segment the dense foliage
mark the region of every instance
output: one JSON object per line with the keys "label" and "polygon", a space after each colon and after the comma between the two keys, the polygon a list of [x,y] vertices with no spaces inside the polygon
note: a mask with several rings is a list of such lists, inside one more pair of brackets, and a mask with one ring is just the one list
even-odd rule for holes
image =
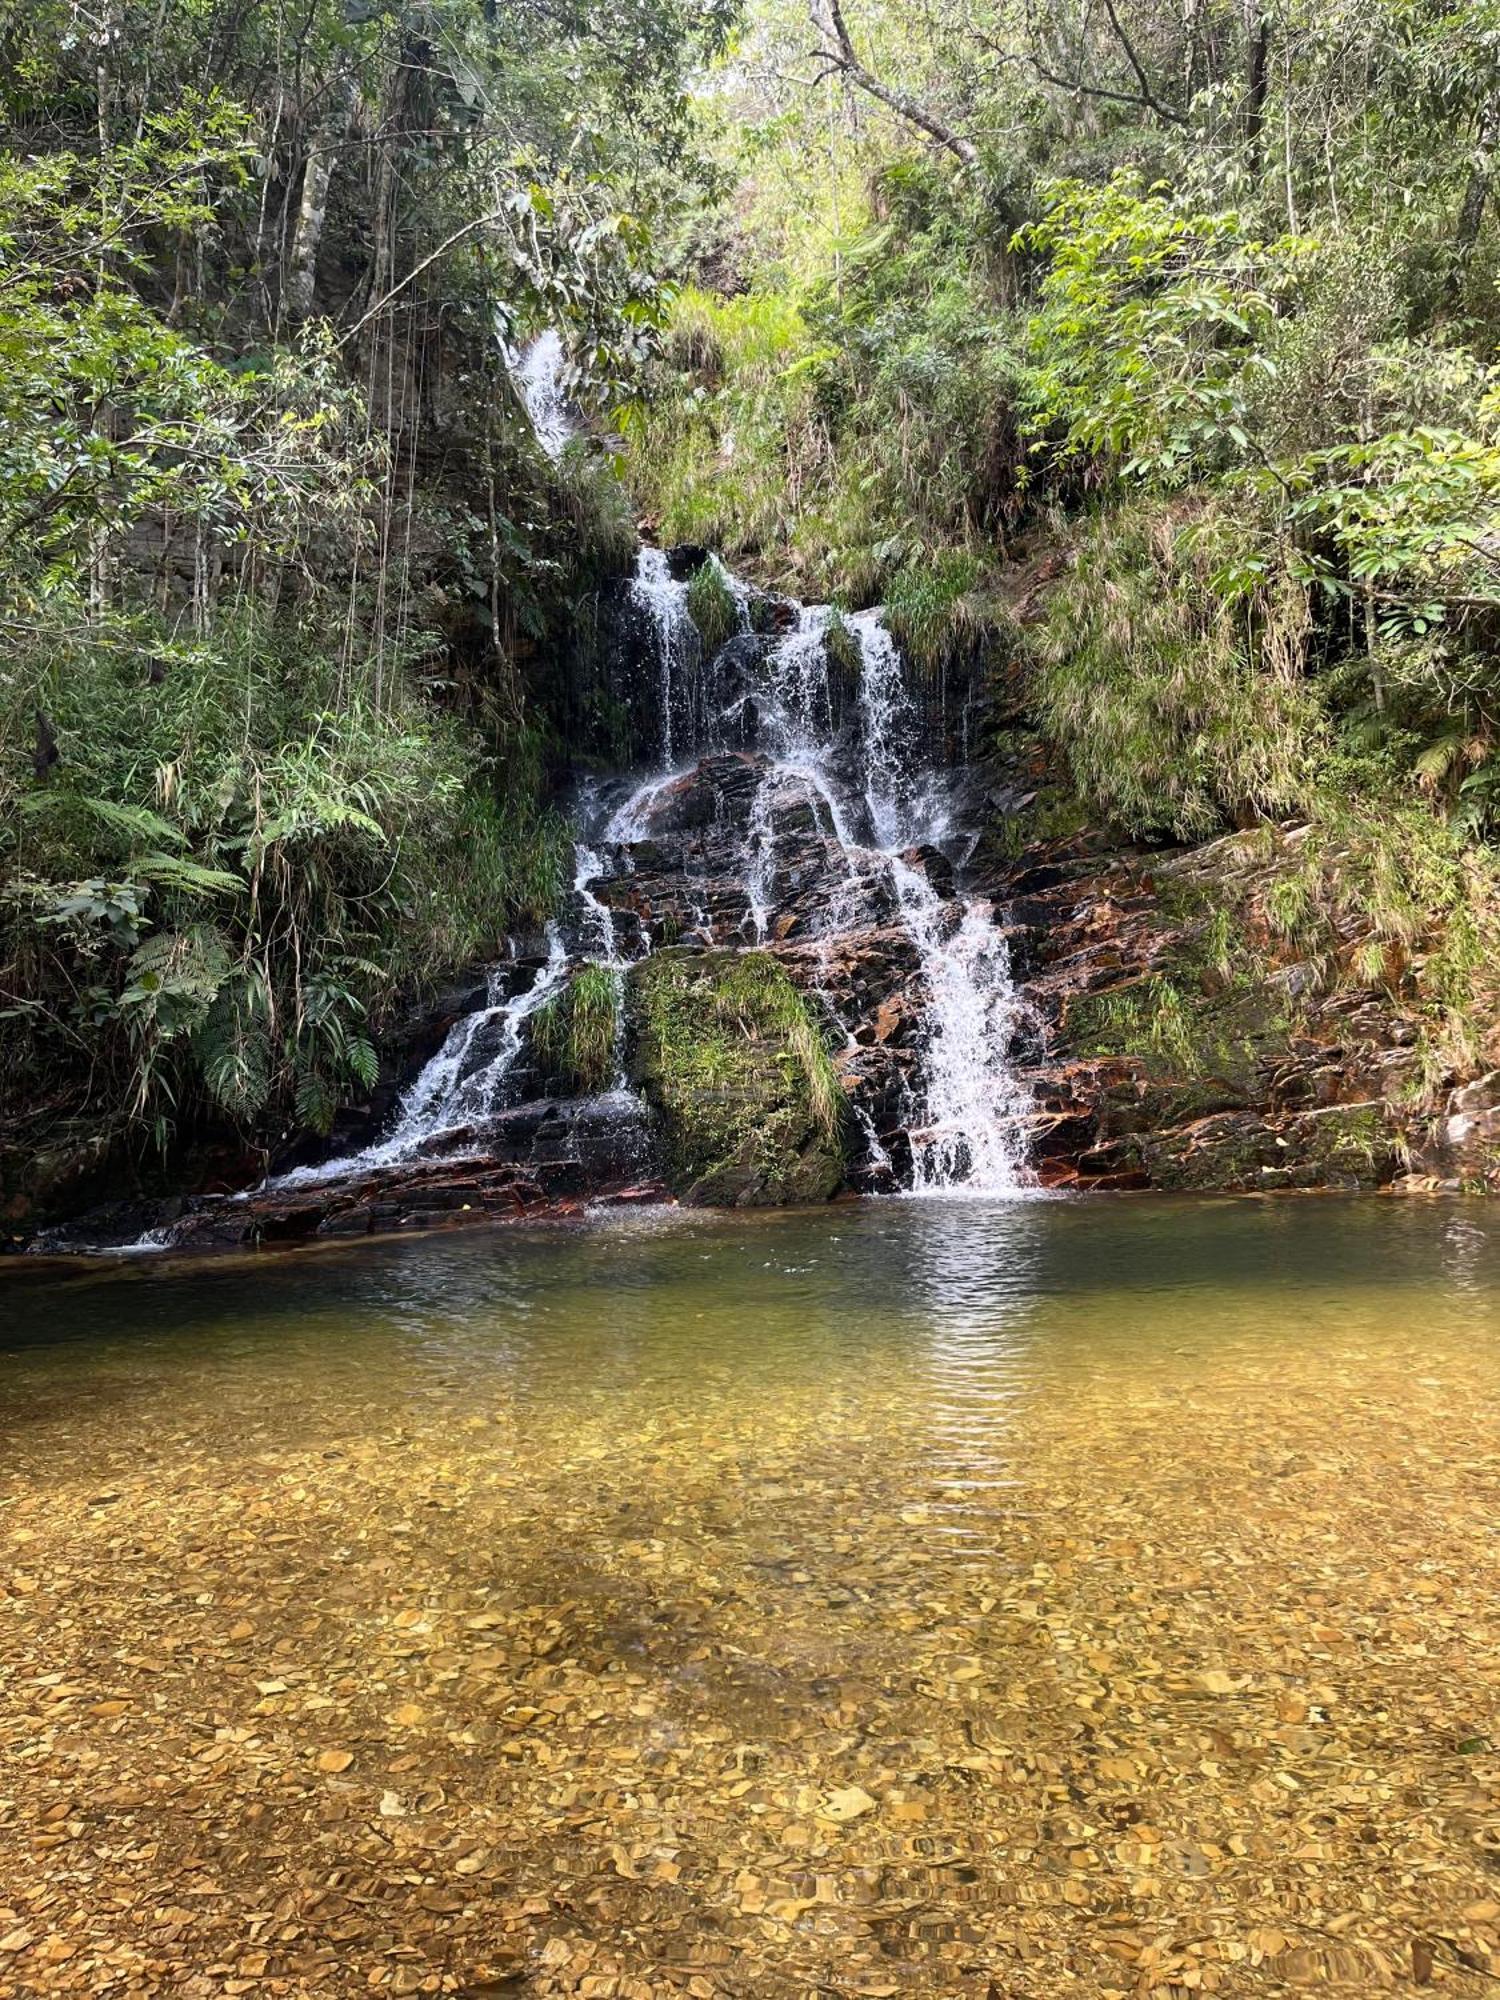
{"label": "dense foliage", "polygon": [[[1073,789],[1081,816],[1148,843],[1278,822],[1322,829],[1279,893],[1307,922],[1250,926],[1349,978],[1433,953],[1425,997],[1450,1036],[1467,1034],[1493,929],[1490,842],[1500,834],[1500,306],[1491,176],[1500,130],[1500,11],[1409,4],[1116,4],[1099,11],[1040,5],[760,0],[709,97],[737,194],[701,232],[700,279],[676,300],[654,397],[640,423],[634,478],[665,533],[709,539],[850,606],[878,600],[918,663],[982,655],[1007,717],[1021,705]],[[1402,854],[1422,907],[1389,878]]]}
{"label": "dense foliage", "polygon": [[[599,446],[544,458],[515,402],[505,356],[542,325],[563,332],[575,400],[624,436],[632,492],[664,537],[695,540],[850,609],[878,600],[918,669],[980,668],[1010,723],[1022,712],[1072,796],[1055,809],[1151,844],[1264,825],[1316,829],[1247,933],[1284,938],[1342,977],[1417,964],[1444,1025],[1467,1033],[1491,934],[1491,843],[1500,837],[1500,308],[1493,172],[1500,131],[1500,7],[1407,0],[1122,0],[1082,12],[1057,0],[624,0],[624,5],[110,0],[92,13],[48,0],[6,14],[0,75],[0,1052],[21,1102],[163,1140],[211,1110],[264,1137],[279,1120],[320,1127],[372,1075],[378,1026],[394,995],[482,953],[556,896],[561,838],[548,781],[577,746],[595,594],[633,552],[631,511]],[[611,1029],[604,991],[572,994],[556,1019],[559,1067],[594,1075]],[[710,641],[730,617],[719,571],[701,568],[690,609]],[[1394,854],[1421,890],[1396,892]]]}
{"label": "dense foliage", "polygon": [[607,410],[627,394],[660,312],[652,228],[696,178],[684,78],[723,34],[724,9],[692,0],[640,0],[612,10],[491,8],[473,0],[390,6],[114,0],[92,13],[47,0],[6,13],[0,71],[0,1031],[12,1101],[163,1141],[211,1108],[255,1132],[281,1114],[318,1129],[375,1071],[374,1027],[394,994],[494,949],[505,927],[545,915],[559,886],[560,829],[546,794],[599,581],[629,561],[635,530],[609,470],[580,446],[555,467],[538,452],[507,376],[505,347],[545,324],[564,332],[578,401]]}

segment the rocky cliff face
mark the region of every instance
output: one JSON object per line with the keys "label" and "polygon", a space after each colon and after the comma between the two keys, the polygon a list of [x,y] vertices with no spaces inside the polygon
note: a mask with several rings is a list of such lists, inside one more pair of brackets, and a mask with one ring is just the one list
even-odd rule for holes
{"label": "rocky cliff face", "polygon": [[1038,1178],[1045,1186],[1078,1189],[1163,1189],[1250,1193],[1296,1190],[1482,1191],[1500,1187],[1500,1073],[1482,1062],[1476,1074],[1436,1071],[1410,977],[1372,985],[1326,980],[1325,968],[1271,949],[1253,971],[1224,964],[1212,945],[1293,855],[1304,828],[1229,835],[1189,849],[1155,850],[1116,846],[1097,830],[1028,836],[1049,793],[1045,761],[1035,747],[1027,763],[994,765],[983,775],[992,812],[980,877],[1006,910],[1034,1035],[1022,1072],[1034,1104],[1029,1143]]}

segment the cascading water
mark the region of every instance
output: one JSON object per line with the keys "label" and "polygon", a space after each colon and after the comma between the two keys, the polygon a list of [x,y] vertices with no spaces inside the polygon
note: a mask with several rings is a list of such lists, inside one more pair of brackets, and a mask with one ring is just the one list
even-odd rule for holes
{"label": "cascading water", "polygon": [[[709,662],[688,609],[688,589],[661,550],[643,549],[629,591],[647,639],[647,672],[659,705],[660,766],[622,791],[590,784],[578,795],[572,895],[548,934],[548,956],[523,991],[509,991],[513,974],[495,976],[488,1004],[459,1023],[407,1093],[389,1136],[359,1154],[283,1177],[282,1185],[484,1145],[485,1121],[510,1108],[518,1081],[535,1081],[524,1059],[532,1017],[585,965],[607,970],[622,994],[631,961],[654,949],[648,916],[633,908],[628,931],[616,913],[633,899],[638,855],[657,867],[683,796],[715,761],[732,775],[738,818],[708,838],[714,882],[694,875],[678,884],[678,906],[696,934],[722,948],[780,945],[789,929],[804,977],[847,1037],[844,1059],[856,1067],[869,1050],[846,996],[836,995],[837,965],[851,933],[896,936],[914,975],[917,1017],[914,1051],[900,1085],[900,1171],[869,1107],[851,1099],[873,1182],[914,1192],[1014,1193],[1025,1186],[1022,1093],[1010,1057],[1021,1018],[1005,938],[984,898],[946,895],[946,852],[962,845],[943,774],[919,771],[920,724],[895,642],[877,611],[846,618],[835,662],[835,615],[828,606],[759,605],[783,629],[756,640],[749,588],[723,571],[742,633]],[[602,1116],[646,1124],[646,1108],[628,1087],[622,1030],[610,1089],[586,1103]]]}
{"label": "cascading water", "polygon": [[673,578],[666,554],[657,548],[642,547],[631,586],[632,595],[652,629],[659,667],[660,743],[663,764],[670,766],[683,733],[681,728],[685,709],[690,716],[694,706],[692,682],[702,654],[701,641],[687,607],[688,584]]}
{"label": "cascading water", "polygon": [[555,924],[547,930],[548,956],[527,987],[509,997],[503,993],[504,969],[489,974],[489,1003],[459,1020],[402,1098],[395,1125],[383,1140],[358,1152],[278,1176],[273,1184],[290,1189],[339,1175],[402,1164],[444,1150],[444,1144],[495,1113],[502,1105],[506,1083],[524,1048],[526,1024],[558,988],[568,972],[568,951]]}
{"label": "cascading water", "polygon": [[915,1191],[1015,1192],[1024,1182],[1024,1157],[1018,1138],[1026,1102],[1009,1059],[1022,1014],[1013,983],[1007,945],[985,900],[972,898],[956,908],[940,899],[927,877],[896,854],[888,859],[904,919],[920,958],[928,1000],[921,1100],[910,1134]]}
{"label": "cascading water", "polygon": [[539,445],[549,458],[558,459],[575,430],[565,390],[566,356],[562,341],[556,330],[547,329],[518,352],[506,346],[506,358],[515,386],[529,417]]}
{"label": "cascading water", "polygon": [[925,1192],[964,1188],[985,1193],[1010,1192],[1022,1184],[1024,1160],[1017,1136],[1025,1103],[1010,1058],[1021,1016],[1006,942],[985,899],[944,902],[925,870],[904,859],[904,852],[921,845],[940,847],[950,835],[942,786],[915,784],[916,719],[894,640],[876,613],[867,612],[849,621],[862,653],[859,698],[863,746],[864,796],[876,845],[882,851],[905,925],[919,956],[927,998],[926,1033],[920,1098],[910,1133],[915,1190]]}

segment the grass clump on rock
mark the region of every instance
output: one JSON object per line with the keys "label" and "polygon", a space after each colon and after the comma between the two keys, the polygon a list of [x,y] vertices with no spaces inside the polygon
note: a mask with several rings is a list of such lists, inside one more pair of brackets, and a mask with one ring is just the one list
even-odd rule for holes
{"label": "grass clump on rock", "polygon": [[687,610],[701,637],[706,654],[711,655],[740,629],[739,611],[722,566],[711,558],[699,567],[689,582],[686,597]]}
{"label": "grass clump on rock", "polygon": [[606,966],[587,965],[574,974],[566,987],[537,1011],[532,1024],[532,1048],[546,1072],[575,1091],[586,1093],[604,1090],[613,1079],[620,1012],[620,988],[618,975]]}
{"label": "grass clump on rock", "polygon": [[759,1205],[825,1200],[837,1189],[844,1171],[843,1090],[807,1003],[776,958],[765,952],[665,952],[637,967],[631,977],[635,1079],[661,1116],[672,1178],[687,1199],[715,1205]]}

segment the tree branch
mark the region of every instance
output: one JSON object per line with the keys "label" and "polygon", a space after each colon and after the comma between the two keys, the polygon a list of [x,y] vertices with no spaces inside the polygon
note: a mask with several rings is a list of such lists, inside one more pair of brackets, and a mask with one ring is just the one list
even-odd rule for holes
{"label": "tree branch", "polygon": [[449,236],[364,312],[358,320],[341,335],[335,344],[336,348],[342,348],[373,318],[382,312],[401,292],[450,249],[478,229],[500,221],[506,211],[502,208],[472,218]]}
{"label": "tree branch", "polygon": [[1139,85],[1142,100],[1159,116],[1180,124],[1186,122],[1183,115],[1160,101],[1155,93],[1118,16],[1114,0],[1103,0],[1111,27],[1125,54]]}
{"label": "tree branch", "polygon": [[1176,123],[1186,125],[1188,121],[1185,115],[1164,104],[1153,95],[1142,95],[1084,82],[1080,73],[1071,78],[1063,76],[1048,68],[1034,50],[1019,52],[1007,50],[977,29],[971,29],[972,37],[1007,64],[1022,64],[1032,69],[1038,77],[1066,91],[1138,107]]}
{"label": "tree branch", "polygon": [[[855,86],[884,104],[898,115],[921,130],[956,157],[966,167],[977,164],[979,156],[976,146],[945,123],[931,110],[906,93],[883,83],[870,72],[859,58],[843,15],[840,0],[829,0],[829,15],[837,46],[819,51],[832,70],[844,75]],[[814,9],[814,25],[820,25]]]}

